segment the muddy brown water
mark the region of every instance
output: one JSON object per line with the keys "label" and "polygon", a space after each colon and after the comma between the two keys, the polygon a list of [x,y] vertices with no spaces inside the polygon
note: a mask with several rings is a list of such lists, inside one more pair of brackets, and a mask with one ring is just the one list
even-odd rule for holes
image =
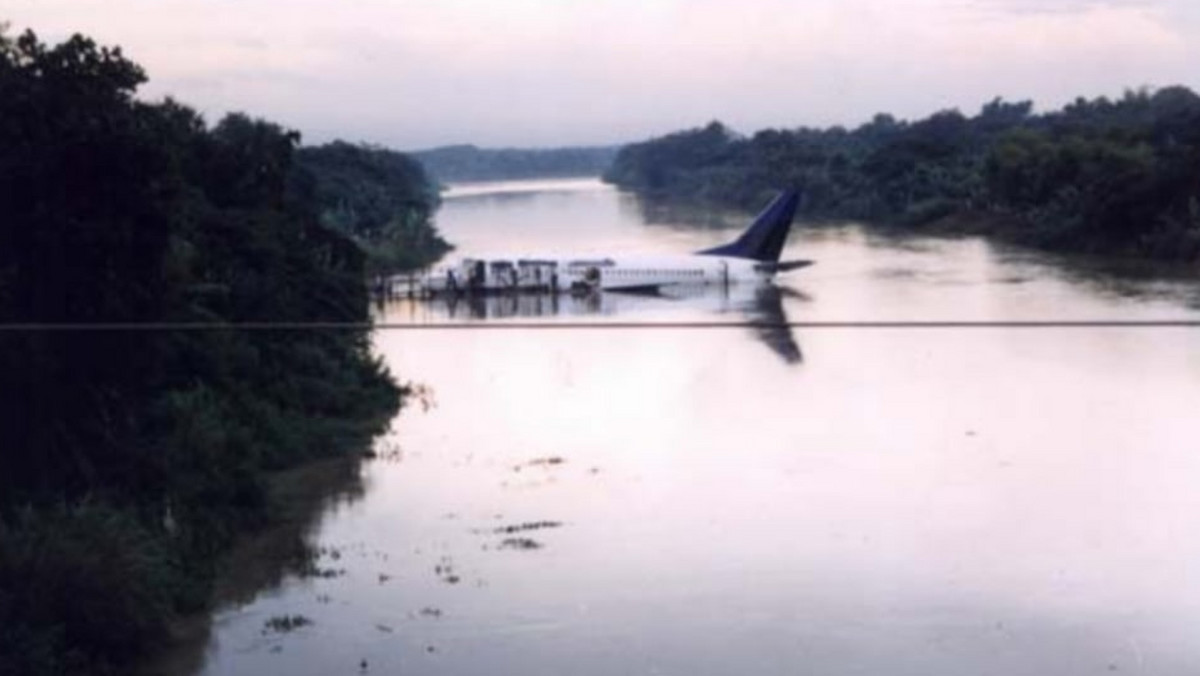
{"label": "muddy brown water", "polygon": [[[284,572],[255,593],[239,592],[215,614],[191,673],[215,676],[242,674],[1020,674],[1200,674],[1200,330],[1194,329],[735,329],[379,331],[374,346],[400,378],[428,385],[361,469],[361,488],[331,503],[305,530],[325,576]],[[897,238],[850,224],[795,232],[788,253],[819,262],[784,279],[783,291],[688,294],[680,298],[524,299],[455,306],[396,302],[380,310],[387,322],[662,321],[769,319],[808,321],[1200,319],[1200,283],[1181,275],[1135,274],[966,239]],[[589,180],[462,187],[448,197],[438,221],[461,251],[688,251],[723,242],[739,224],[691,226]]]}

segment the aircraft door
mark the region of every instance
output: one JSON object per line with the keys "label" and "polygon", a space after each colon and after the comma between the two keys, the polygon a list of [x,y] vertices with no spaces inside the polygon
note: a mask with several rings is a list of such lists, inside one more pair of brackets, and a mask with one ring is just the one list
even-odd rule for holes
{"label": "aircraft door", "polygon": [[476,261],[471,265],[469,284],[470,288],[477,289],[483,287],[485,283],[486,268],[483,261]]}

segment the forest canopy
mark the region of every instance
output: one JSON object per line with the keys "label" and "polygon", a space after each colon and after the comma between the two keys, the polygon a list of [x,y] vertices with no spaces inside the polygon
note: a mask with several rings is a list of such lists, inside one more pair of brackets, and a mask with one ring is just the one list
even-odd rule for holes
{"label": "forest canopy", "polygon": [[388,231],[398,227],[406,238],[429,224],[431,188],[417,166],[392,158],[379,176],[359,181],[351,169],[330,178],[326,154],[371,155],[351,145],[299,151],[300,135],[268,121],[232,113],[211,126],[192,109],[176,101],[142,102],[134,96],[147,74],[116,49],[77,35],[52,47],[28,32],[16,37],[0,34],[0,325],[0,392],[6,393],[0,421],[0,674],[124,673],[127,665],[163,640],[171,617],[205,604],[216,560],[237,533],[272,519],[265,489],[267,473],[317,458],[360,453],[396,412],[404,391],[370,351],[366,330],[241,330],[244,323],[369,322],[364,243],[386,251],[389,264],[402,264]]}
{"label": "forest canopy", "polygon": [[315,206],[322,224],[353,239],[366,252],[368,273],[376,274],[394,273],[429,266],[451,248],[432,225],[432,218],[440,203],[437,189],[420,163],[405,154],[383,148],[336,141],[325,145],[300,148],[297,153],[297,186]]}
{"label": "forest canopy", "polygon": [[523,149],[511,148],[489,149],[468,145],[454,145],[419,151],[412,154],[438,182],[455,182],[513,180],[543,178],[594,177],[604,172],[611,164],[618,150],[616,146],[550,148],[546,149]]}
{"label": "forest canopy", "polygon": [[1049,249],[1191,261],[1200,260],[1200,97],[1183,86],[1127,92],[1121,99],[1079,99],[1059,111],[1035,115],[1032,102],[991,101],[972,118],[950,109],[910,123],[882,113],[856,129],[768,129],[743,137],[719,122],[624,147],[605,176],[607,181],[652,197],[754,208],[782,187],[799,187],[804,193],[802,213],[820,219],[861,219],[903,227],[935,227],[947,230],[978,232]]}

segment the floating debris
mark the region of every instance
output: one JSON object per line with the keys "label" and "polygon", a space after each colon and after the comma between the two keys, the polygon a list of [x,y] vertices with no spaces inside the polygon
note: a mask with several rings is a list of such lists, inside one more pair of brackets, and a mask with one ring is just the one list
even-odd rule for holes
{"label": "floating debris", "polygon": [[390,626],[383,624],[375,624],[375,628],[379,631],[385,633],[393,633],[394,629]]}
{"label": "floating debris", "polygon": [[521,472],[523,469],[533,467],[547,467],[561,465],[567,461],[563,458],[558,456],[550,456],[552,457],[540,458],[532,460],[524,463],[513,466],[513,472]]}
{"label": "floating debris", "polygon": [[287,633],[308,625],[314,624],[312,620],[302,615],[285,615],[273,617],[264,622],[263,635],[270,632],[283,633]]}
{"label": "floating debris", "polygon": [[461,577],[456,574],[453,561],[450,557],[443,556],[434,568],[435,574],[444,582],[451,584],[457,584],[461,581]]}
{"label": "floating debris", "polygon": [[419,616],[437,619],[443,617],[443,610],[433,607],[424,607],[419,612]]}
{"label": "floating debris", "polygon": [[308,577],[314,577],[326,579],[331,579],[344,576],[348,573],[345,568],[341,568],[336,569],[332,568],[319,569],[321,568],[314,568]]}
{"label": "floating debris", "polygon": [[310,578],[332,579],[346,575],[347,571],[343,568],[336,569],[332,568],[320,568],[314,564],[310,563],[297,571],[297,576],[303,579]]}
{"label": "floating debris", "polygon": [[366,457],[370,459],[378,459],[385,462],[400,463],[404,461],[405,457],[405,452],[401,446],[394,441],[376,443],[376,446],[367,452]]}
{"label": "floating debris", "polygon": [[547,529],[560,528],[564,524],[554,521],[540,521],[536,522],[528,522],[514,525],[504,526],[495,529],[491,532],[498,534],[510,534]]}
{"label": "floating debris", "polygon": [[500,543],[500,549],[514,549],[528,551],[542,548],[542,544],[530,538],[507,538]]}
{"label": "floating debris", "polygon": [[403,387],[408,390],[407,395],[416,399],[424,414],[437,407],[436,393],[433,387],[427,384],[410,382]]}

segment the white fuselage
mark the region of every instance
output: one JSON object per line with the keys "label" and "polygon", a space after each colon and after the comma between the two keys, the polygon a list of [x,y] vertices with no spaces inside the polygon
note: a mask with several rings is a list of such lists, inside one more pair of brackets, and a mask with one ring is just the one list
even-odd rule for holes
{"label": "white fuselage", "polygon": [[527,256],[494,256],[465,258],[455,264],[441,267],[423,276],[398,278],[393,281],[394,291],[428,295],[455,293],[519,291],[565,292],[597,290],[628,291],[661,289],[672,286],[724,285],[749,283],[760,284],[771,279],[774,269],[754,260],[723,256],[685,254],[681,255],[651,255],[549,257]]}

